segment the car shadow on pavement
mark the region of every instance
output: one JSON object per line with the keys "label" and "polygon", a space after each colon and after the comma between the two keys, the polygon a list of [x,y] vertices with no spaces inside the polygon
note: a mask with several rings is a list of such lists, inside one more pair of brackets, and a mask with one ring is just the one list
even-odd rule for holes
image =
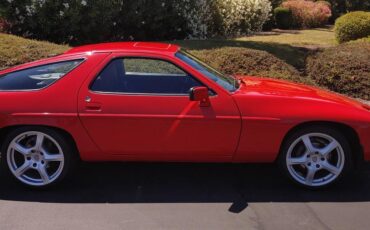
{"label": "car shadow on pavement", "polygon": [[330,188],[318,191],[312,191],[300,188],[291,184],[286,178],[282,176],[274,165],[268,164],[195,164],[173,163],[83,163],[71,178],[56,187],[45,190],[34,190],[26,188],[0,174],[1,185],[0,190],[0,199],[11,201],[67,203],[230,203],[229,212],[239,213],[248,207],[248,203],[259,202],[351,202],[370,201],[370,170],[368,166],[360,172],[355,174],[353,178]]}

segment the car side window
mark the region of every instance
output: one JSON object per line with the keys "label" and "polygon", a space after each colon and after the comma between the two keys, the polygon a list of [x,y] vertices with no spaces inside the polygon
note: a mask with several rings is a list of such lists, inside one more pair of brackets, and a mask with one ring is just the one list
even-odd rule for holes
{"label": "car side window", "polygon": [[67,61],[49,64],[44,65],[13,72],[0,76],[0,90],[30,90],[41,89],[46,87],[50,85],[68,73],[83,61],[83,59]]}
{"label": "car side window", "polygon": [[191,76],[175,65],[167,61],[149,58],[133,58],[125,58],[115,59],[109,63],[97,77],[92,84],[90,88],[92,91],[103,92],[124,93],[147,94],[188,94],[191,88],[197,86],[202,86],[202,84]]}

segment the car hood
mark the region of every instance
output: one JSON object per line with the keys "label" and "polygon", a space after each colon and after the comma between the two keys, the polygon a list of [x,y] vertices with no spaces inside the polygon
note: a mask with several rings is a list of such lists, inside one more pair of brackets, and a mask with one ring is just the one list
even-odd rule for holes
{"label": "car hood", "polygon": [[271,79],[267,78],[263,78],[248,76],[235,76],[240,82],[240,88],[234,94],[241,95],[259,95],[264,96],[287,97],[301,99],[311,100],[315,100],[331,102],[342,104],[342,105],[353,106],[363,109],[368,109],[368,111],[370,107],[355,100],[338,94],[314,87],[282,80]]}

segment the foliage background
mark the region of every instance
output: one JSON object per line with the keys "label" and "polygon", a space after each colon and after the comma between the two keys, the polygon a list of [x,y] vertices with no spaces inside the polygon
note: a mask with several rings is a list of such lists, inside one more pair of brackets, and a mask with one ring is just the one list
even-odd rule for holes
{"label": "foliage background", "polygon": [[130,40],[167,40],[191,38],[230,37],[261,30],[264,23],[270,17],[271,5],[269,0],[136,0],[8,0],[0,2],[0,6],[3,10],[3,15],[11,25],[10,32],[24,37],[50,41],[58,43],[67,43],[73,45],[105,41]]}

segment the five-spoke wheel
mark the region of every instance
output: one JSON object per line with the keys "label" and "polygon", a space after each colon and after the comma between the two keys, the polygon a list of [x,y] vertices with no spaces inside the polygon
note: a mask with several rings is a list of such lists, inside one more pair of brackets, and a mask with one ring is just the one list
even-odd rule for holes
{"label": "five-spoke wheel", "polygon": [[280,165],[287,173],[290,178],[297,183],[304,186],[314,188],[324,187],[333,183],[342,177],[344,173],[343,172],[348,170],[351,166],[351,155],[349,145],[345,137],[340,133],[334,129],[321,127],[312,127],[300,130],[290,136],[284,144],[280,159]]}
{"label": "five-spoke wheel", "polygon": [[17,129],[10,133],[2,148],[3,156],[6,160],[7,167],[14,177],[23,184],[34,187],[45,187],[54,183],[62,179],[65,175],[70,162],[71,149],[70,144],[66,142],[66,138],[58,132],[51,129],[43,128],[25,128]]}

